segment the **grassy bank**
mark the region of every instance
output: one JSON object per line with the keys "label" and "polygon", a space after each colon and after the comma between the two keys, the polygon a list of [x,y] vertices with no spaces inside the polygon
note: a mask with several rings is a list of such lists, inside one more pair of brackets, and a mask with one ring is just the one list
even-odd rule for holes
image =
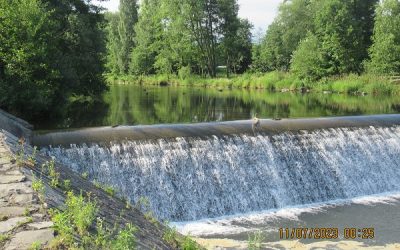
{"label": "grassy bank", "polygon": [[237,75],[230,78],[223,77],[215,78],[204,78],[192,75],[184,77],[160,75],[144,76],[137,77],[131,76],[107,76],[108,82],[136,83],[144,85],[164,85],[205,87],[222,88],[255,89],[260,89],[280,92],[299,91],[306,92],[310,91],[315,92],[331,92],[349,94],[400,95],[400,84],[390,81],[391,78],[371,75],[350,75],[338,77],[325,78],[316,83],[308,83],[300,80],[292,74],[284,72],[271,72],[263,74],[255,73],[252,74],[248,73],[241,75]]}

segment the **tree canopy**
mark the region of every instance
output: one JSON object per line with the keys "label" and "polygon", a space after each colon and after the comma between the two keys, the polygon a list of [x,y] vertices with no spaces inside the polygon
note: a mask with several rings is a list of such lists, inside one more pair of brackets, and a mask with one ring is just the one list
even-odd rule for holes
{"label": "tree canopy", "polygon": [[47,112],[57,104],[61,105],[63,100],[72,95],[95,95],[105,89],[105,84],[102,76],[103,70],[104,42],[102,28],[103,18],[96,6],[90,4],[90,1],[77,0],[73,1],[61,0],[0,0],[0,106],[15,113],[24,114],[27,118]]}

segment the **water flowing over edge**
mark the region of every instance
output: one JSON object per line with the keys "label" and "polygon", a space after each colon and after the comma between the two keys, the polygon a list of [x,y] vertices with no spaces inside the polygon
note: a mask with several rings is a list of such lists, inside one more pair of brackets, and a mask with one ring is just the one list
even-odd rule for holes
{"label": "water flowing over edge", "polygon": [[234,214],[268,210],[352,198],[360,196],[400,191],[400,126],[392,127],[344,128],[304,131],[297,133],[287,132],[274,135],[265,135],[251,136],[247,135],[215,136],[204,138],[182,138],[117,142],[108,144],[76,145],[69,148],[50,148],[44,151],[81,173],[88,173],[90,179],[113,186],[134,205],[142,197],[147,197],[153,210],[158,218],[173,221],[188,221]]}

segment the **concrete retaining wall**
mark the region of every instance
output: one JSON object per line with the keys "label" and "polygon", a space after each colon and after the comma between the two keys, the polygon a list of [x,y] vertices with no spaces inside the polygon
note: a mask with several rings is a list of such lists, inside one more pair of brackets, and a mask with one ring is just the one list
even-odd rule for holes
{"label": "concrete retaining wall", "polygon": [[29,144],[32,140],[33,132],[32,133],[33,128],[33,125],[32,125],[27,122],[8,113],[0,109],[0,129],[3,129],[7,131],[15,136],[19,138],[25,138],[25,139]]}

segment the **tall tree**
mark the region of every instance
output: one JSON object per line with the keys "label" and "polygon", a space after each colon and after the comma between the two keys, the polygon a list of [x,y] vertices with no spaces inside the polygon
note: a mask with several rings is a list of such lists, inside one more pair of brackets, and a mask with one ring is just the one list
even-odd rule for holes
{"label": "tall tree", "polygon": [[108,25],[106,26],[107,40],[107,60],[106,64],[107,70],[108,72],[114,74],[112,75],[116,75],[120,74],[119,61],[119,57],[120,53],[121,45],[118,29],[119,19],[119,14],[117,13],[107,13],[105,14]]}
{"label": "tall tree", "polygon": [[0,103],[1,107],[18,113],[28,119],[38,115],[42,117],[48,115],[52,107],[59,106],[71,95],[93,95],[101,93],[106,87],[103,77],[104,38],[102,30],[103,18],[99,8],[92,4],[89,0],[0,0],[0,39],[1,46],[0,50],[1,92]]}
{"label": "tall tree", "polygon": [[91,0],[42,0],[46,5],[48,10],[52,11],[52,18],[57,24],[57,29],[53,29],[53,34],[56,39],[56,45],[59,49],[59,66],[63,79],[62,89],[64,93],[82,95],[93,95],[99,93],[104,90],[106,86],[103,79],[105,48],[105,35],[103,31],[104,17],[100,8],[93,4]]}
{"label": "tall tree", "polygon": [[120,53],[118,62],[121,74],[126,74],[128,73],[131,55],[135,42],[135,31],[134,27],[138,20],[138,8],[136,0],[120,0],[119,11],[119,23],[118,30],[120,42]]}
{"label": "tall tree", "polygon": [[360,73],[362,69],[362,63],[368,56],[368,49],[371,44],[371,36],[373,28],[374,10],[377,0],[351,0],[347,1],[335,0],[323,0],[315,2],[317,11],[315,17],[315,24],[316,34],[322,44],[322,48],[324,55],[324,59],[327,66],[326,70],[328,74],[341,74],[353,72]]}
{"label": "tall tree", "polygon": [[377,9],[376,14],[375,25],[373,37],[373,44],[369,52],[370,52],[371,60],[367,64],[368,71],[379,74],[400,74],[400,2],[397,0],[383,0]]}
{"label": "tall tree", "polygon": [[285,71],[289,69],[293,52],[296,50],[301,40],[304,39],[308,31],[313,31],[314,27],[313,18],[314,9],[312,3],[314,1],[306,0],[292,0],[290,1],[284,1],[280,6],[278,16],[269,27],[264,38],[253,56],[254,61],[253,68],[259,71],[284,70]]}
{"label": "tall tree", "polygon": [[159,13],[161,6],[161,2],[158,0],[143,0],[141,3],[138,23],[135,26],[135,30],[136,38],[135,36],[136,45],[131,54],[130,73],[134,74],[134,75],[151,74],[155,73],[155,69],[154,64],[156,60],[156,57],[160,49],[160,43],[162,40],[162,34],[163,30],[162,28],[161,17]]}
{"label": "tall tree", "polygon": [[56,47],[54,46],[55,42],[52,30],[56,28],[55,24],[51,19],[51,13],[46,10],[44,5],[38,0],[0,0],[0,66],[0,106],[10,111],[21,115],[30,113],[29,117],[37,114],[42,111],[47,111],[54,101],[59,87],[60,73],[57,67],[57,56],[59,53]]}

